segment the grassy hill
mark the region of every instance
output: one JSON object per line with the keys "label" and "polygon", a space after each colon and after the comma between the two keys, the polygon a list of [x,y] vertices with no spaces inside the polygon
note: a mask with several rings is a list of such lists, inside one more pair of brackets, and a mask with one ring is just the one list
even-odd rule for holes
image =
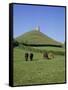
{"label": "grassy hill", "polygon": [[56,41],[53,39],[52,39],[46,35],[39,31],[33,30],[35,31],[31,31],[24,34],[16,38],[17,41],[21,43],[23,42],[27,44],[44,44],[57,45],[61,45],[61,43]]}
{"label": "grassy hill", "polygon": [[[58,47],[52,47],[48,46],[47,48],[46,46],[40,47],[42,46],[35,47],[27,46],[20,44],[19,45],[19,46],[13,48],[13,63],[14,61],[13,66],[14,66],[13,69],[14,73],[13,74],[13,78],[14,82],[13,84],[14,86],[19,85],[26,85],[41,84],[50,84],[61,83],[65,83],[65,48],[61,47],[62,48]],[[61,43],[54,40],[50,38],[46,35],[39,31],[31,31],[29,32],[28,32],[16,38],[16,41],[20,42],[18,43],[23,43],[23,42],[27,44],[44,44],[57,45],[61,45]],[[47,51],[48,52],[52,51],[54,54],[54,58],[51,59],[43,58],[43,53]],[[34,54],[33,61],[30,61],[30,58],[28,58],[28,61],[25,61],[25,53],[29,53],[29,56],[31,52]]]}

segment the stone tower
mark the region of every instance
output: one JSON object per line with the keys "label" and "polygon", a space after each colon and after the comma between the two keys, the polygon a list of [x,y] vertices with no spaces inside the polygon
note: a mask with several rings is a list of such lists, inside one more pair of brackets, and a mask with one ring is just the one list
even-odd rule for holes
{"label": "stone tower", "polygon": [[40,27],[39,26],[35,28],[36,31],[40,31]]}

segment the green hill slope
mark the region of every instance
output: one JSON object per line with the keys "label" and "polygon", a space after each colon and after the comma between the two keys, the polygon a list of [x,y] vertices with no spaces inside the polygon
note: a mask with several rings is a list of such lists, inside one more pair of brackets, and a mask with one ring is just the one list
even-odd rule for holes
{"label": "green hill slope", "polygon": [[21,43],[23,43],[23,42],[27,44],[37,44],[35,45],[40,44],[44,44],[57,45],[61,45],[61,43],[56,41],[52,39],[46,35],[39,31],[34,30],[29,32],[28,32],[16,38],[17,41]]}

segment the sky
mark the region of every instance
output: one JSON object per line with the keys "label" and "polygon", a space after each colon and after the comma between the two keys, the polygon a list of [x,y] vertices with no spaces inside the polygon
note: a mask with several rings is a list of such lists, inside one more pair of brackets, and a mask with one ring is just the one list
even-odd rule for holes
{"label": "sky", "polygon": [[40,27],[40,31],[43,32],[43,33],[57,41],[61,42],[65,42],[65,8],[63,7],[58,7],[46,6],[42,6],[26,5],[14,4],[13,7],[13,32],[14,38],[19,36],[34,29],[38,26]]}

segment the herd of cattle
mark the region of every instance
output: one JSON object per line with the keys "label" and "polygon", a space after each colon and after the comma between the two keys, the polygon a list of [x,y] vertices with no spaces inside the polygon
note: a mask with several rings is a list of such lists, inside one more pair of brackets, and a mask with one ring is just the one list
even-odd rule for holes
{"label": "herd of cattle", "polygon": [[33,53],[27,54],[29,53],[25,53],[25,59],[27,62],[29,57],[30,57],[30,61],[34,60],[33,59],[33,55],[34,57]]}
{"label": "herd of cattle", "polygon": [[[44,54],[43,52],[43,58],[46,59],[50,59],[54,58],[54,54],[51,52],[47,53],[49,52],[45,52]],[[25,59],[27,62],[29,57],[31,62],[33,60],[34,54],[33,53],[27,54],[29,53],[25,53]]]}

